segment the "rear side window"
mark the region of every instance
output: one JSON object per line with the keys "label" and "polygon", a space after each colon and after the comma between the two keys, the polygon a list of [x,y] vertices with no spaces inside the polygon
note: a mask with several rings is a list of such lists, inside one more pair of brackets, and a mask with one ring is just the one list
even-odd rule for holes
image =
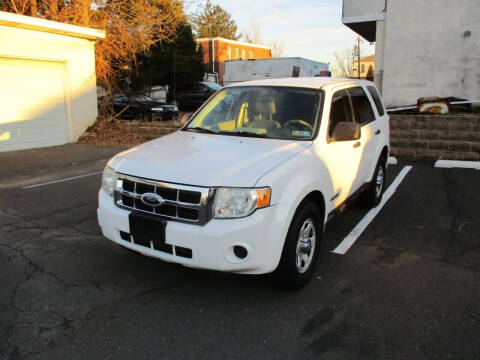
{"label": "rear side window", "polygon": [[334,94],[332,98],[332,102],[330,112],[330,122],[328,132],[329,137],[331,137],[333,133],[333,130],[338,122],[353,122],[352,111],[349,96],[347,90],[340,90]]}
{"label": "rear side window", "polygon": [[355,87],[349,89],[351,99],[355,118],[357,123],[361,125],[366,124],[370,122],[375,120],[374,113],[369,100],[364,90],[360,87]]}
{"label": "rear side window", "polygon": [[382,101],[378,92],[374,86],[368,86],[367,88],[374,101],[376,108],[378,112],[379,116],[383,116],[385,112],[384,109]]}

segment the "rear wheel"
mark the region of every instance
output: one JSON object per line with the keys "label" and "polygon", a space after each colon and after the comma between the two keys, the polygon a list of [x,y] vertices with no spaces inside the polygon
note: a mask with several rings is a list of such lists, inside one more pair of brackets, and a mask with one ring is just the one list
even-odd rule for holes
{"label": "rear wheel", "polygon": [[382,156],[378,162],[372,179],[365,192],[362,196],[362,201],[363,205],[369,208],[376,207],[381,201],[385,189],[386,173],[386,161]]}
{"label": "rear wheel", "polygon": [[297,211],[290,226],[284,246],[279,266],[274,273],[277,283],[282,287],[297,289],[303,286],[312,276],[318,257],[321,239],[323,232],[323,221],[322,214],[318,207],[315,203],[309,201],[302,204]]}

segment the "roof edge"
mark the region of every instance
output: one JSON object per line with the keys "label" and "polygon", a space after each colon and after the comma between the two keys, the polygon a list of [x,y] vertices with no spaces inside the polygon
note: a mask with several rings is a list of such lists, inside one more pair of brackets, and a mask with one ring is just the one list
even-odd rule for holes
{"label": "roof edge", "polygon": [[91,28],[58,22],[39,18],[0,11],[0,25],[9,26],[13,27],[46,32],[91,40],[99,40],[105,38],[105,31]]}
{"label": "roof edge", "polygon": [[298,57],[292,56],[294,57],[290,57],[285,57],[266,58],[248,59],[244,59],[226,60],[225,62],[246,61],[250,62],[259,61],[270,61],[287,60],[291,60],[293,59],[298,60],[305,60],[311,62],[312,62],[323,65],[329,65],[329,63],[310,59],[302,57]]}
{"label": "roof edge", "polygon": [[247,46],[261,48],[267,49],[271,49],[271,47],[270,46],[252,43],[250,43],[234,40],[228,39],[221,37],[214,37],[212,38],[197,38],[196,41],[218,40],[221,41],[234,44]]}

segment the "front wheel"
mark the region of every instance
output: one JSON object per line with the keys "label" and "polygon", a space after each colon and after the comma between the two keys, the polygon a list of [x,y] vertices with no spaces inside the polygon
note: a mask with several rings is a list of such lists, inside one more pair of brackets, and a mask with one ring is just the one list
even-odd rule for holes
{"label": "front wheel", "polygon": [[279,265],[274,274],[278,284],[282,287],[297,289],[303,286],[312,276],[318,257],[323,230],[323,219],[322,214],[317,205],[312,202],[307,202],[301,205],[294,216],[287,235]]}

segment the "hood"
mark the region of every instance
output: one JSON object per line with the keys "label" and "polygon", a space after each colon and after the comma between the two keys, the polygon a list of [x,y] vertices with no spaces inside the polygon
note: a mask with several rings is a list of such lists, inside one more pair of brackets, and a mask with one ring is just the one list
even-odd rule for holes
{"label": "hood", "polygon": [[209,187],[214,186],[249,187],[254,185],[260,177],[289,158],[301,152],[310,146],[312,142],[302,141],[267,139],[196,133],[184,131],[179,131],[146,143],[116,155],[108,164],[118,172],[129,175],[168,182]]}

